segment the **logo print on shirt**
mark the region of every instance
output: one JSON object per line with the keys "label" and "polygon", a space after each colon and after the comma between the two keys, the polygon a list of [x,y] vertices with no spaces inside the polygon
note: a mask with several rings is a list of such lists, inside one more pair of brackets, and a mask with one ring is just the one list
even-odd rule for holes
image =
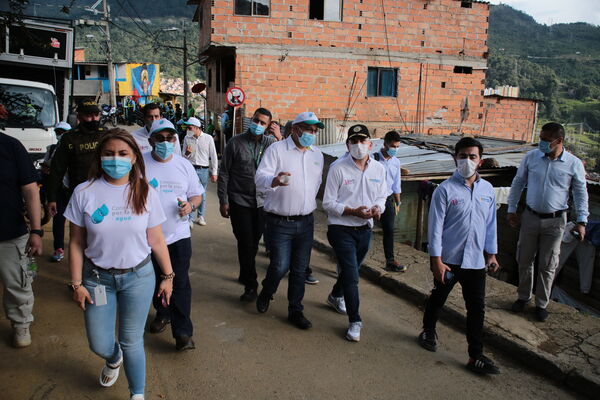
{"label": "logo print on shirt", "polygon": [[376,179],[373,178],[371,179],[368,180],[375,183],[380,183],[381,181],[380,179]]}
{"label": "logo print on shirt", "polygon": [[450,202],[451,205],[456,206],[460,204],[463,204],[464,203],[464,199],[452,199]]}
{"label": "logo print on shirt", "polygon": [[488,196],[484,196],[480,198],[480,201],[487,202],[485,203],[490,203],[492,202],[492,198]]}
{"label": "logo print on shirt", "polygon": [[104,204],[100,207],[92,214],[91,219],[94,224],[98,224],[102,222],[104,219],[104,217],[108,215],[109,211],[108,207]]}
{"label": "logo print on shirt", "polygon": [[351,185],[355,183],[355,179],[344,179],[343,184],[344,185]]}
{"label": "logo print on shirt", "polygon": [[153,178],[149,183],[152,187],[156,189],[158,187],[159,183],[156,178]]}

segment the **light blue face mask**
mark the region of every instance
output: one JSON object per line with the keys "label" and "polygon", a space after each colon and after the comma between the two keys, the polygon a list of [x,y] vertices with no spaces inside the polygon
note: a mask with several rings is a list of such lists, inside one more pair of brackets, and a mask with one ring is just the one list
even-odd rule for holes
{"label": "light blue face mask", "polygon": [[114,179],[119,179],[123,177],[129,173],[132,167],[131,160],[126,157],[113,156],[115,157],[101,157],[101,166],[105,173]]}
{"label": "light blue face mask", "polygon": [[157,156],[163,160],[165,160],[169,158],[174,152],[174,148],[175,148],[173,143],[166,141],[162,142],[159,142],[155,144],[154,151]]}
{"label": "light blue face mask", "polygon": [[552,150],[550,146],[551,144],[552,143],[544,140],[542,140],[540,139],[539,144],[539,150],[545,154],[547,154],[551,152]]}
{"label": "light blue face mask", "polygon": [[252,122],[249,127],[250,132],[254,135],[259,136],[263,134],[264,134],[266,128],[254,122]]}
{"label": "light blue face mask", "polygon": [[314,143],[316,139],[316,135],[313,134],[308,132],[303,132],[299,139],[298,139],[301,146],[305,147],[309,147],[314,144]]}
{"label": "light blue face mask", "polygon": [[386,150],[387,154],[391,157],[395,157],[397,155],[398,149],[399,148],[395,148],[391,147]]}

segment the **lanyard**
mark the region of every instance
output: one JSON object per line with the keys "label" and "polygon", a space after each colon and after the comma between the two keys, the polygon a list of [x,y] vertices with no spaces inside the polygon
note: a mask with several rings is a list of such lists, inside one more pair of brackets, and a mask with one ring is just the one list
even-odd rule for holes
{"label": "lanyard", "polygon": [[[262,158],[263,152],[265,147],[262,143],[258,146],[255,144],[253,148],[251,141],[248,145],[249,150],[252,157],[255,163],[255,166],[257,169],[259,165]],[[258,147],[258,151],[257,153],[257,149]]]}

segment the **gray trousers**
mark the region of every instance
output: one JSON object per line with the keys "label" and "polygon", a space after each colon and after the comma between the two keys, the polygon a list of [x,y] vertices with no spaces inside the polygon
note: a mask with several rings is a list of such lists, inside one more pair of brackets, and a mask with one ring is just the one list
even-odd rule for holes
{"label": "gray trousers", "polygon": [[541,219],[528,210],[522,213],[521,226],[517,251],[517,259],[519,266],[519,275],[518,298],[528,302],[532,296],[534,267],[535,257],[538,253],[538,274],[535,294],[537,307],[546,308],[548,304],[556,269],[559,265],[560,247],[566,223],[566,213],[557,218]]}
{"label": "gray trousers", "polygon": [[32,283],[33,279],[31,274],[28,270],[28,258],[25,252],[29,234],[27,234],[11,240],[0,242],[0,278],[4,284],[3,300],[4,310],[7,318],[11,321],[13,326],[18,327],[28,327],[33,320],[32,310],[34,303],[34,296],[32,288]]}
{"label": "gray trousers", "polygon": [[568,243],[563,242],[561,245],[561,249],[559,266],[556,271],[555,275],[558,275],[561,269],[562,269],[573,252],[575,252],[579,271],[580,285],[580,290],[582,293],[589,294],[591,287],[593,278],[596,250],[595,246],[586,240],[581,242],[575,239]]}

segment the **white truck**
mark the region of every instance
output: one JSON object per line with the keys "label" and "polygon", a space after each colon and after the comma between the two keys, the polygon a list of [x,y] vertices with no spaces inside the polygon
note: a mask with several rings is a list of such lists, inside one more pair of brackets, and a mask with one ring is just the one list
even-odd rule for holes
{"label": "white truck", "polygon": [[19,23],[7,24],[5,32],[0,32],[0,128],[3,132],[20,140],[26,148],[35,162],[42,158],[48,145],[55,143],[54,125],[61,120],[66,120],[69,110],[71,87],[71,73],[74,55],[74,31],[72,21],[31,17],[26,17]]}
{"label": "white truck", "polygon": [[54,131],[54,127],[59,120],[58,105],[56,95],[52,86],[44,83],[32,81],[0,78],[0,131],[21,141],[31,156],[33,161],[37,164],[43,157],[47,146],[56,143],[56,137]]}

